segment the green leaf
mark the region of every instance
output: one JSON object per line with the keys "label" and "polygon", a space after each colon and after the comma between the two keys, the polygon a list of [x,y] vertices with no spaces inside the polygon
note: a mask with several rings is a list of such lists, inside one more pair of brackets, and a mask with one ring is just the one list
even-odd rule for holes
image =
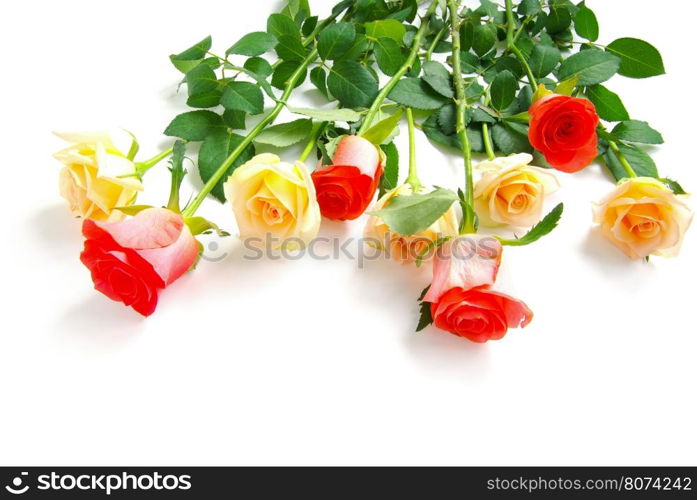
{"label": "green leaf", "polygon": [[335,63],[330,72],[328,79],[328,88],[332,95],[336,97],[343,106],[351,108],[364,107],[369,107],[377,95],[379,90],[377,81],[373,75],[362,65],[354,61],[342,60]]}
{"label": "green leaf", "polygon": [[353,45],[342,57],[343,60],[349,60],[356,61],[362,59],[367,52],[370,48],[370,43],[366,37],[362,34],[357,34],[356,39]]}
{"label": "green leaf", "polygon": [[542,78],[550,74],[557,66],[561,60],[561,53],[555,46],[536,45],[531,55],[529,63],[534,75],[538,78]]}
{"label": "green leaf", "polygon": [[[619,143],[618,147],[629,163],[636,174],[641,177],[649,177],[658,178],[659,176],[656,164],[649,155],[634,145],[627,145]],[[608,168],[617,181],[627,177],[627,174],[615,153],[610,149],[605,153],[605,158]]]}
{"label": "green leaf", "polygon": [[[200,176],[203,182],[206,182],[212,177],[228,156],[245,138],[236,134],[229,134],[224,130],[220,130],[206,137],[199,152],[198,164]],[[255,150],[254,145],[249,145],[236,160],[219,182],[210,193],[223,204],[225,201],[223,186],[230,174],[239,166],[248,161],[254,156]]]}
{"label": "green leaf", "polygon": [[402,111],[400,108],[396,113],[382,120],[374,125],[363,134],[363,138],[378,146],[392,137],[393,137],[395,129],[398,127],[402,117]]}
{"label": "green leaf", "polygon": [[267,32],[275,37],[275,38],[280,40],[280,36],[289,36],[295,38],[300,41],[301,39],[301,34],[299,29],[295,22],[289,17],[283,14],[276,13],[269,16],[267,23]]}
{"label": "green leaf", "polygon": [[310,136],[312,129],[312,119],[300,119],[292,122],[275,125],[267,128],[258,135],[254,141],[256,143],[265,144],[280,148],[287,147],[305,140]]}
{"label": "green leaf", "polygon": [[592,42],[597,41],[599,36],[599,25],[595,13],[585,5],[580,8],[575,17],[574,22],[575,30],[578,35]]}
{"label": "green leaf", "polygon": [[356,32],[355,27],[352,23],[344,22],[339,22],[322,31],[319,35],[317,46],[318,52],[321,58],[325,60],[332,60],[337,59],[346,53],[354,44],[356,37]]}
{"label": "green leaf", "polygon": [[688,194],[678,182],[669,178],[662,178],[659,180],[665,184],[672,190],[674,194],[679,195],[684,195]]}
{"label": "green leaf", "polygon": [[248,82],[239,82],[235,81],[229,83],[224,90],[221,103],[226,109],[238,110],[247,112],[253,115],[262,113],[264,104],[262,91],[255,85]]}
{"label": "green leaf", "polygon": [[547,235],[557,227],[563,213],[564,207],[563,203],[560,203],[537,224],[538,225],[533,226],[527,234],[521,238],[513,240],[503,239],[499,238],[502,245],[511,246],[524,246],[535,242]]}
{"label": "green leaf", "polygon": [[563,7],[551,9],[546,21],[546,29],[549,34],[558,34],[570,27],[572,20],[570,12],[567,8]]}
{"label": "green leaf", "polygon": [[232,54],[236,54],[248,56],[258,56],[274,48],[278,42],[277,38],[273,35],[266,32],[253,32],[244,36],[233,45],[226,51],[226,55]]}
{"label": "green leaf", "polygon": [[314,31],[317,26],[319,20],[318,16],[311,16],[304,21],[302,25],[301,31],[303,36],[307,37]]}
{"label": "green leaf", "polygon": [[187,73],[186,80],[189,96],[210,93],[218,88],[218,82],[216,74],[208,64],[200,64]]}
{"label": "green leaf", "polygon": [[474,22],[470,21],[462,23],[460,31],[461,41],[461,51],[465,53],[470,53],[468,52],[472,47],[474,39],[474,30],[476,26]]}
{"label": "green leaf", "polygon": [[586,90],[586,95],[590,101],[594,104],[597,112],[601,119],[611,122],[629,120],[630,117],[626,109],[619,96],[602,85],[588,86]]}
{"label": "green leaf", "polygon": [[194,108],[211,108],[216,107],[220,104],[220,100],[222,96],[222,91],[218,89],[210,92],[190,96],[187,100],[187,106]]}
{"label": "green leaf", "polygon": [[540,0],[522,0],[518,8],[518,13],[525,16],[530,17],[535,16],[542,11],[542,6]]}
{"label": "green leaf", "polygon": [[[457,111],[454,103],[447,103],[436,112],[437,121],[440,129],[445,135],[452,135],[456,133],[457,123]],[[473,113],[467,115],[467,119],[474,115]]]}
{"label": "green leaf", "polygon": [[201,141],[218,129],[223,127],[222,119],[219,115],[210,111],[201,110],[197,111],[192,111],[181,114],[174,118],[165,131],[164,134],[168,136],[178,137],[184,140],[191,141]]}
{"label": "green leaf", "polygon": [[461,145],[458,136],[453,133],[449,134],[445,133],[439,126],[438,121],[438,113],[435,113],[422,123],[422,130],[429,140],[438,144],[446,147],[461,150]]}
{"label": "green leaf", "polygon": [[476,55],[469,52],[461,52],[461,67],[464,74],[478,73],[480,66],[480,59]]}
{"label": "green leaf", "polygon": [[529,143],[526,127],[523,125],[506,122],[502,123],[498,123],[491,128],[491,132],[494,142],[500,151],[507,155],[524,152],[531,152],[532,148]]}
{"label": "green leaf", "polygon": [[423,66],[423,70],[424,74],[422,78],[434,91],[446,98],[453,98],[455,94],[453,87],[451,74],[443,64],[435,61],[426,61]]}
{"label": "green leaf", "polygon": [[497,41],[495,28],[493,29],[489,25],[483,24],[485,25],[479,25],[474,28],[473,50],[480,57],[484,55],[492,49]]}
{"label": "green leaf", "polygon": [[616,56],[608,52],[597,50],[585,50],[572,55],[561,64],[557,76],[560,81],[579,76],[579,85],[586,86],[599,84],[609,79],[616,74],[622,61]]}
{"label": "green leaf", "polygon": [[[420,299],[419,307],[420,309],[420,315],[418,324],[416,328],[416,332],[420,332],[432,324],[433,324],[434,320],[432,316],[431,307],[431,303],[425,302]],[[422,297],[424,297],[430,287],[429,285],[422,294]]]}
{"label": "green leaf", "polygon": [[244,64],[244,68],[258,76],[262,78],[266,78],[273,73],[273,68],[269,62],[265,59],[260,57],[250,57]]}
{"label": "green leaf", "polygon": [[366,36],[375,40],[385,37],[393,39],[398,44],[403,44],[403,40],[406,33],[406,27],[400,22],[394,19],[388,19],[386,20],[379,20],[371,22],[365,24]]}
{"label": "green leaf", "polygon": [[363,115],[349,108],[327,109],[303,108],[299,108],[289,107],[288,110],[293,113],[302,115],[324,122],[324,121],[331,122],[344,122],[351,123],[359,121]]}
{"label": "green leaf", "polygon": [[313,85],[327,98],[329,98],[329,95],[327,87],[327,76],[325,71],[322,67],[318,66],[311,70],[310,75],[310,79]]}
{"label": "green leaf", "polygon": [[422,110],[435,110],[440,108],[444,104],[444,99],[440,96],[432,91],[429,85],[419,78],[404,78],[397,83],[388,96],[391,100],[404,106]]}
{"label": "green leaf", "polygon": [[626,120],[616,125],[612,132],[612,134],[623,141],[646,144],[663,144],[664,142],[662,135],[650,126],[647,122],[635,120]]}
{"label": "green leaf", "polygon": [[234,129],[240,129],[242,130],[246,128],[246,113],[242,111],[234,110],[226,110],[223,114],[223,121],[225,125],[229,128]]}
{"label": "green leaf", "polygon": [[557,84],[554,90],[555,93],[566,96],[572,96],[575,89],[578,84],[580,77],[577,75],[569,79],[561,81]]}
{"label": "green leaf", "polygon": [[304,60],[307,55],[307,50],[299,39],[292,36],[283,35],[279,37],[276,47],[276,52],[279,58],[285,61],[299,62]]}
{"label": "green leaf", "polygon": [[369,212],[369,214],[381,217],[392,231],[405,236],[413,235],[428,228],[440,218],[458,199],[456,193],[443,188],[437,188],[432,193],[422,194],[402,195],[394,197],[386,207],[378,211]]}
{"label": "green leaf", "polygon": [[392,38],[383,37],[376,40],[374,46],[374,52],[378,66],[383,73],[388,76],[392,76],[397,73],[405,61],[405,58],[400,47]]}
{"label": "green leaf", "polygon": [[310,14],[310,8],[308,0],[287,0],[287,5],[282,9],[281,13],[295,20],[299,23],[302,22],[302,19]]}
{"label": "green leaf", "polygon": [[492,83],[491,88],[491,102],[494,108],[498,110],[502,110],[506,108],[512,103],[515,98],[518,87],[517,79],[515,77],[510,71],[506,70],[497,74]]}
{"label": "green leaf", "polygon": [[384,167],[384,171],[380,183],[380,189],[379,196],[380,198],[387,192],[397,187],[399,172],[399,156],[398,149],[394,143],[392,142],[380,146],[385,155],[386,159]]}
{"label": "green leaf", "polygon": [[646,78],[665,74],[664,64],[660,52],[652,45],[642,40],[633,38],[621,38],[614,41],[607,46],[607,50],[615,54],[621,58],[621,65],[619,69],[619,73],[624,76],[632,78]]}
{"label": "green leaf", "polygon": [[200,42],[179,54],[173,55],[170,56],[170,60],[177,70],[186,74],[199,64],[206,56],[212,45],[212,38],[208,36]]}
{"label": "green leaf", "polygon": [[[293,75],[300,65],[300,63],[296,61],[282,61],[276,68],[273,74],[271,84],[276,88],[283,90],[291,76]],[[304,81],[307,75],[307,71],[305,71],[298,80],[295,86],[296,87],[300,86]]]}

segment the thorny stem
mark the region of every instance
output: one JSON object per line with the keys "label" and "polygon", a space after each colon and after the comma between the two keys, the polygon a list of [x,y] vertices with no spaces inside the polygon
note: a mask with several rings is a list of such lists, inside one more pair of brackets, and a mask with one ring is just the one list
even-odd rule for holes
{"label": "thorny stem", "polygon": [[447,0],[451,19],[452,55],[452,63],[456,95],[456,106],[457,110],[456,129],[461,142],[462,152],[465,164],[465,176],[466,186],[465,195],[468,206],[463,215],[464,219],[462,227],[464,233],[476,233],[476,216],[473,210],[474,200],[472,156],[472,151],[466,128],[466,114],[468,106],[461,66],[460,51],[461,47],[460,32],[461,19],[457,9],[457,4],[455,0]]}

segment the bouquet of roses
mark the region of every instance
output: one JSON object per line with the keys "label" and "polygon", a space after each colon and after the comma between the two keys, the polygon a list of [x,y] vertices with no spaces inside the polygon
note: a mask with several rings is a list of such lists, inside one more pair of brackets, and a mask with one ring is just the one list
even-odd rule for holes
{"label": "bouquet of roses", "polygon": [[[325,20],[313,15],[308,0],[288,0],[281,12],[270,14],[265,30],[244,34],[223,53],[213,51],[210,36],[169,59],[182,74],[190,110],[171,119],[163,134],[176,139],[171,148],[151,159],[137,161],[138,143],[128,131],[58,134],[71,145],[55,155],[64,165],[60,173],[60,190],[75,215],[83,218],[84,249],[80,259],[90,271],[96,290],[146,316],[155,312],[160,291],[194,268],[203,249],[196,236],[213,231],[229,237],[216,223],[195,214],[206,200],[230,204],[242,240],[271,242],[277,248],[303,248],[317,235],[322,218],[348,222],[367,214],[366,243],[410,267],[432,265],[433,282],[422,292],[420,330],[431,325],[476,342],[501,339],[510,328],[525,327],[534,317],[528,306],[495,287],[504,248],[531,244],[550,233],[561,221],[563,204],[545,212],[545,197],[560,187],[554,171],[572,174],[598,160],[617,183],[594,207],[594,222],[610,242],[633,259],[676,255],[693,215],[682,199],[686,193],[677,181],[662,177],[644,146],[663,143],[661,134],[644,121],[632,120],[619,95],[604,85],[614,74],[643,79],[665,73],[661,56],[649,42],[625,37],[602,46],[597,18],[585,2],[576,4],[569,0],[505,0],[505,6],[486,0],[471,8],[456,0],[431,0],[421,7],[416,0],[342,0]],[[464,185],[447,187],[424,185],[415,160],[415,135],[419,130],[437,145],[458,151],[463,157]],[[169,157],[170,198],[160,207],[136,204],[147,172]],[[179,192],[186,175],[184,156],[195,149],[202,189],[182,207]],[[319,109],[293,107],[293,94],[307,79],[332,106]],[[406,182],[399,184],[400,156],[393,140],[405,120],[409,136]],[[289,162],[271,153],[256,154],[256,146],[270,145],[280,149],[307,141],[302,156]],[[293,122],[275,124],[283,108],[298,116]],[[262,116],[248,129],[248,117]]]}

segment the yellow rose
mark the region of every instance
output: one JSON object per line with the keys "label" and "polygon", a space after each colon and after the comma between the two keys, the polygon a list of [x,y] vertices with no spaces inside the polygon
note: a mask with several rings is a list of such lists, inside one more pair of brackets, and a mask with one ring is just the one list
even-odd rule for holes
{"label": "yellow rose", "polygon": [[558,189],[559,185],[555,176],[544,169],[529,165],[533,158],[528,154],[518,154],[507,157],[500,157],[490,161],[484,161],[477,166],[482,176],[475,186],[474,199],[475,209],[482,225],[490,227],[504,225],[527,227],[534,225],[541,220],[543,212],[543,203],[546,195]]}
{"label": "yellow rose", "polygon": [[97,220],[118,221],[125,215],[118,211],[114,211],[115,207],[131,205],[135,200],[138,191],[144,190],[142,184],[137,177],[121,177],[136,173],[135,164],[127,157],[136,142],[126,130],[100,133],[56,133],[57,136],[72,144],[53,156],[64,165],[59,174],[59,184],[61,196],[67,200],[71,211],[75,216]]}
{"label": "yellow rose", "polygon": [[604,199],[594,205],[594,222],[598,223],[604,236],[629,256],[634,259],[644,258],[652,254],[667,257],[678,255],[684,235],[692,221],[693,213],[686,204],[682,201],[666,186],[656,179],[645,177],[625,179]]}
{"label": "yellow rose", "polygon": [[[458,234],[458,225],[456,212],[453,204],[444,215],[428,228],[416,234],[407,236],[392,232],[388,226],[379,216],[370,215],[364,233],[367,244],[373,247],[387,252],[390,258],[404,264],[411,264],[419,257],[423,255],[426,262],[434,256],[435,251],[428,251],[439,240],[449,237],[454,239]],[[388,192],[378,200],[373,210],[375,211],[382,210],[392,198],[399,195],[406,196],[412,194],[412,186],[405,184]]]}
{"label": "yellow rose", "polygon": [[224,188],[226,199],[231,203],[242,239],[260,239],[259,244],[263,244],[270,236],[273,248],[297,248],[301,246],[300,240],[307,244],[318,234],[321,218],[314,186],[307,168],[302,162],[288,163],[282,162],[277,155],[266,153],[256,156],[236,169],[226,182]]}

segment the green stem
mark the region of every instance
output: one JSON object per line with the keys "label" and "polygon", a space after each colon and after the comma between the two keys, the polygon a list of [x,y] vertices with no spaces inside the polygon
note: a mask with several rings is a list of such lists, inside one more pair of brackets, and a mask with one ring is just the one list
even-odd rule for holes
{"label": "green stem", "polygon": [[433,53],[439,43],[444,35],[447,29],[447,23],[434,37],[427,51],[424,56],[426,61],[430,61]]}
{"label": "green stem", "polygon": [[492,144],[491,137],[488,124],[486,123],[482,123],[482,132],[485,149],[487,156],[487,158],[491,161],[496,158],[494,150]]}
{"label": "green stem", "polygon": [[415,133],[415,126],[412,108],[406,108],[406,114],[408,126],[409,144],[409,175],[405,182],[412,186],[412,191],[415,193],[420,192],[423,186],[418,178],[416,156]]}
{"label": "green stem", "polygon": [[514,53],[527,73],[528,79],[531,86],[535,89],[537,88],[537,81],[524,55],[516,45],[515,38],[516,22],[513,13],[513,4],[512,0],[506,0],[507,28],[507,46],[510,51]]}
{"label": "green stem", "polygon": [[305,148],[299,158],[299,161],[303,163],[305,162],[315,148],[318,139],[325,129],[327,125],[327,122],[319,122],[314,124],[309,140]]}
{"label": "green stem", "polygon": [[[482,132],[483,140],[487,157],[491,162],[496,158],[489,129],[489,124],[484,122],[482,124]],[[488,89],[487,88],[484,104],[487,108],[490,104],[490,85]]]}
{"label": "green stem", "polygon": [[192,216],[200,206],[203,201],[217,184],[218,184],[225,174],[239,156],[265,128],[271,124],[282,110],[301,76],[305,74],[307,67],[318,57],[318,53],[315,48],[302,62],[286,83],[284,91],[279,100],[271,112],[262,119],[249,133],[244,139],[230,154],[204,186],[188,207],[184,210],[183,214],[188,217]]}
{"label": "green stem", "polygon": [[619,148],[618,144],[614,140],[609,140],[608,142],[611,149],[617,157],[620,163],[623,167],[627,174],[628,178],[634,178],[638,177],[636,173],[629,162],[626,157]]}
{"label": "green stem", "polygon": [[433,0],[421,21],[421,25],[414,38],[411,50],[407,59],[402,66],[381,90],[370,108],[362,125],[358,132],[358,135],[364,135],[366,131],[370,128],[382,103],[387,97],[397,83],[409,70],[413,65],[418,54],[422,39],[427,29],[431,17],[434,13],[440,0]]}
{"label": "green stem", "polygon": [[173,152],[173,147],[170,148],[157,155],[150,159],[143,162],[136,163],[136,173],[138,177],[143,177],[147,171],[159,163],[164,159],[170,156]]}
{"label": "green stem", "polygon": [[619,147],[613,135],[609,133],[603,124],[600,124],[597,129],[597,132],[599,136],[607,141],[611,150],[615,155],[627,174],[628,178],[634,178],[638,177],[627,158],[626,157]]}
{"label": "green stem", "polygon": [[456,129],[460,139],[465,164],[466,200],[468,206],[463,215],[464,219],[462,229],[464,233],[476,233],[476,217],[472,207],[474,206],[473,171],[472,162],[472,151],[466,128],[466,114],[468,105],[465,90],[464,80],[462,74],[460,53],[461,49],[460,30],[461,19],[457,9],[456,0],[447,0],[451,19],[452,57],[453,74],[456,91],[456,102],[457,108]]}

